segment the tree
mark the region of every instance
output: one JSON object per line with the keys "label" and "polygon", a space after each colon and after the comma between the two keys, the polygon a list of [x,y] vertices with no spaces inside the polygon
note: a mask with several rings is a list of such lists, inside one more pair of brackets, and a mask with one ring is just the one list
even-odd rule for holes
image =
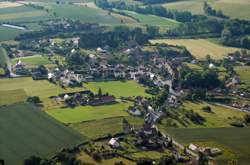
{"label": "tree", "polygon": [[26,159],[25,159],[23,164],[26,165],[40,165],[40,163],[42,159],[36,156],[32,156],[30,157]]}
{"label": "tree", "polygon": [[100,87],[98,90],[98,96],[101,97],[102,95],[102,89]]}
{"label": "tree", "polygon": [[203,154],[205,153],[199,152],[199,161],[198,159],[199,165],[208,165],[209,160],[207,156],[208,155]]}
{"label": "tree", "polygon": [[35,96],[31,97],[33,96],[27,98],[27,102],[35,104],[37,104],[41,103],[41,101],[39,97],[37,96]]}
{"label": "tree", "polygon": [[246,114],[244,117],[244,120],[246,124],[250,124],[250,114]]}
{"label": "tree", "polygon": [[161,157],[159,165],[176,165],[177,163],[174,157],[172,156],[164,156],[162,157]]}

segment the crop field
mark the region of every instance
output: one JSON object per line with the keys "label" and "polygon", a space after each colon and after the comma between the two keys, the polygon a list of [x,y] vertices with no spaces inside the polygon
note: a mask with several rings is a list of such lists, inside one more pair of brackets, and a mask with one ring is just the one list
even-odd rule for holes
{"label": "crop field", "polygon": [[248,66],[237,66],[239,67],[235,67],[236,72],[239,76],[242,84],[242,87],[250,87],[250,67]]}
{"label": "crop field", "polygon": [[[249,11],[250,5],[250,1],[248,0],[240,0],[234,1],[236,0],[216,0],[218,1],[212,0],[208,0],[208,2],[214,9],[218,10],[222,10],[224,14],[233,18],[248,19],[250,19],[250,9]],[[203,8],[203,4],[204,0],[199,1],[197,0],[184,0],[186,1],[181,1],[170,3],[168,3],[164,4],[165,7],[169,9],[171,9],[183,11],[189,11],[193,13],[194,14],[204,14]]]}
{"label": "crop field", "polygon": [[[184,108],[188,110],[192,110],[191,109],[195,112],[198,112],[201,116],[205,117],[206,121],[204,124],[205,125],[198,125],[192,124],[188,127],[205,127],[209,128],[222,127],[231,127],[230,123],[232,122],[234,117],[239,118],[243,118],[245,114],[247,113],[234,110],[219,106],[210,104],[203,102],[196,103],[190,102],[185,102],[183,105]],[[203,111],[202,108],[205,106],[210,106],[212,110],[213,113],[208,113]]]}
{"label": "crop field", "polygon": [[7,165],[16,164],[22,164],[23,160],[30,156],[35,155],[43,157],[49,157],[53,156],[56,152],[61,150],[64,148],[70,148],[75,146],[81,143],[85,142],[85,138],[73,130],[59,123],[35,107],[31,105],[24,103],[18,103],[20,104],[15,104],[4,107],[0,107],[0,121],[1,125],[0,144],[0,158],[5,160]]}
{"label": "crop field", "polygon": [[5,8],[16,7],[24,5],[20,3],[19,3],[4,1],[2,2],[0,2],[0,10],[1,8]]}
{"label": "crop field", "polygon": [[123,131],[123,127],[122,122],[124,118],[131,124],[135,126],[138,126],[143,124],[143,119],[131,116],[126,116],[128,117],[117,117],[105,119],[89,121],[79,123],[71,124],[70,126],[78,132],[84,135],[90,139],[94,139],[112,134],[113,135],[117,133],[119,133]]}
{"label": "crop field", "polygon": [[36,67],[38,65],[46,65],[51,64],[51,61],[49,61],[48,57],[47,57],[40,55],[33,55],[35,56],[31,56],[16,58],[12,59],[12,64],[16,64],[18,60],[21,60],[23,64],[24,64],[28,67],[30,68],[31,67]]}
{"label": "crop field", "polygon": [[18,89],[16,90],[0,91],[0,106],[2,105],[6,105],[15,103],[25,101],[27,99],[27,95],[24,90],[20,89]]}
{"label": "crop field", "polygon": [[86,121],[102,119],[116,117],[128,116],[129,114],[124,110],[128,108],[128,107],[132,105],[130,102],[124,103],[126,102],[119,102],[121,103],[107,105],[97,106],[80,106],[73,108],[62,108],[54,109],[46,111],[47,113],[59,121],[63,122],[64,123],[76,123]]}
{"label": "crop field", "polygon": [[140,22],[139,24],[155,26],[158,26],[163,27],[169,29],[176,27],[180,24],[180,23],[174,20],[162,17],[151,15],[140,14],[135,12],[124,10],[119,10],[117,11],[123,12],[141,21]]}
{"label": "crop field", "polygon": [[121,23],[121,21],[115,17],[107,13],[109,12],[98,8],[97,9],[95,8],[88,7],[76,5],[52,5],[52,11],[55,12],[58,17],[72,19],[79,20],[83,22],[93,23],[108,24],[117,24]]}
{"label": "crop field", "polygon": [[227,165],[227,162],[232,159],[236,159],[237,160],[237,164],[242,165],[248,165],[250,161],[250,152],[249,148],[250,144],[249,137],[250,139],[250,129],[248,128],[199,128],[191,129],[183,128],[185,129],[177,128],[178,129],[171,128],[167,128],[166,131],[169,134],[174,137],[177,141],[187,145],[191,143],[197,144],[199,146],[204,146],[217,147],[221,149],[222,149],[223,153],[222,155],[218,157],[218,164],[223,165]]}
{"label": "crop field", "polygon": [[149,97],[150,95],[144,92],[146,88],[145,88],[137,83],[136,81],[109,81],[107,82],[90,82],[84,85],[86,88],[91,90],[92,91],[97,93],[99,88],[103,90],[101,91],[104,93],[108,92],[110,94],[115,96],[116,97],[121,97],[138,96],[142,96]]}
{"label": "crop field", "polygon": [[214,59],[221,59],[230,53],[234,52],[240,49],[237,48],[229,47],[222,46],[211,42],[205,39],[160,39],[158,40],[151,40],[151,43],[164,43],[172,45],[181,45],[186,47],[191,53],[195,58],[200,59],[205,59],[206,56],[209,55]]}

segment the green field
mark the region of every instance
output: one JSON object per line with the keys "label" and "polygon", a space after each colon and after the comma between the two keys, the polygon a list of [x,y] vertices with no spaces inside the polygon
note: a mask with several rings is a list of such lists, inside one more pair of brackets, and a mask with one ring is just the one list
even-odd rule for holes
{"label": "green field", "polygon": [[40,55],[33,55],[35,56],[31,56],[16,58],[12,59],[12,63],[13,65],[17,63],[18,60],[21,60],[24,65],[25,63],[25,66],[30,67],[35,67],[39,65],[45,65],[52,64],[51,60],[50,62],[48,58],[49,57],[47,57]]}
{"label": "green field", "polygon": [[129,123],[135,126],[142,125],[144,120],[143,119],[130,116],[126,117],[117,117],[105,119],[90,121],[72,124],[70,126],[78,132],[82,134],[91,139],[95,139],[97,138],[106,136],[111,134],[112,135],[119,133],[123,131],[123,127],[122,123],[123,119],[124,118],[129,121]]}
{"label": "green field", "polygon": [[108,24],[117,24],[121,23],[120,20],[113,16],[108,14],[108,11],[103,10],[98,8],[92,8],[83,6],[73,5],[52,5],[52,11],[56,13],[58,17],[72,19],[79,20],[83,22],[93,23]]}
{"label": "green field", "polygon": [[24,33],[24,31],[15,29],[12,29],[0,26],[0,41],[12,40],[13,39],[19,35],[23,33]]}
{"label": "green field", "polygon": [[169,134],[174,137],[177,141],[187,145],[191,143],[197,144],[199,146],[204,146],[217,147],[223,150],[223,155],[219,156],[218,159],[218,164],[221,165],[227,165],[227,162],[232,159],[236,159],[237,160],[237,164],[242,165],[249,165],[250,159],[250,152],[249,148],[250,144],[249,138],[250,140],[250,128],[203,128],[189,129],[185,128],[181,129],[167,128],[166,131]]}
{"label": "green field", "polygon": [[18,89],[16,90],[10,90],[4,91],[0,91],[0,106],[2,105],[6,105],[15,103],[19,102],[26,101],[27,97],[27,95],[23,89]]}
{"label": "green field", "polygon": [[5,107],[0,107],[0,121],[1,125],[0,144],[0,158],[6,160],[6,165],[21,164],[24,159],[30,156],[35,155],[42,157],[49,157],[53,156],[56,152],[61,150],[64,148],[70,148],[75,146],[81,143],[85,142],[85,138],[69,128],[64,126],[41,111],[35,107],[31,105],[24,103],[18,103],[20,104],[15,104]]}
{"label": "green field", "polygon": [[221,59],[230,53],[232,53],[240,49],[237,48],[229,47],[219,45],[209,41],[210,40],[202,39],[160,39],[158,40],[151,40],[151,43],[155,44],[156,43],[164,43],[172,45],[178,45],[185,46],[195,58],[200,59],[205,59],[206,56],[209,55],[214,59]]}
{"label": "green field", "polygon": [[[248,0],[236,0],[238,1],[232,0],[206,0],[211,5],[214,9],[223,11],[225,15],[230,16],[231,18],[250,19],[250,9],[249,11],[250,5],[250,1]],[[169,9],[177,10],[182,11],[188,11],[193,13],[194,14],[205,14],[203,10],[203,3],[205,0],[204,0],[185,0],[176,2],[170,3],[168,3],[164,4],[165,7]]]}
{"label": "green field", "polygon": [[[230,109],[215,105],[210,104],[203,102],[196,103],[190,102],[184,102],[183,107],[188,110],[192,110],[191,109],[195,112],[198,112],[201,116],[205,117],[206,121],[204,124],[205,125],[201,125],[191,124],[189,127],[193,128],[198,127],[208,128],[223,127],[231,127],[230,123],[235,120],[229,118],[237,117],[235,118],[242,118],[244,117],[246,113]],[[205,106],[210,106],[213,112],[214,113],[208,113],[203,111],[202,108]]]}
{"label": "green field", "polygon": [[122,97],[137,96],[141,96],[150,97],[150,95],[146,93],[145,92],[145,88],[140,85],[135,81],[110,81],[106,82],[91,82],[83,85],[86,87],[86,88],[91,90],[92,91],[97,93],[99,88],[101,88],[103,92],[104,93],[108,92],[110,94],[115,96],[116,97]]}
{"label": "green field", "polygon": [[0,46],[0,67],[5,67],[3,66],[7,65],[8,61],[8,56],[5,49]]}
{"label": "green field", "polygon": [[166,18],[153,15],[149,15],[141,14],[135,12],[124,10],[116,10],[124,13],[125,13],[139,20],[140,20],[140,24],[147,25],[155,26],[159,26],[164,28],[169,29],[177,27],[180,23],[174,20]]}
{"label": "green field", "polygon": [[248,88],[250,87],[250,67],[248,66],[237,66],[239,67],[235,67],[236,73],[239,75],[242,85],[240,86]]}
{"label": "green field", "polygon": [[76,123],[85,121],[96,120],[100,119],[116,117],[126,116],[130,115],[124,110],[126,109],[131,105],[133,104],[129,103],[126,103],[122,102],[117,104],[98,106],[80,106],[73,108],[60,108],[46,111],[47,113],[56,119],[64,123]]}

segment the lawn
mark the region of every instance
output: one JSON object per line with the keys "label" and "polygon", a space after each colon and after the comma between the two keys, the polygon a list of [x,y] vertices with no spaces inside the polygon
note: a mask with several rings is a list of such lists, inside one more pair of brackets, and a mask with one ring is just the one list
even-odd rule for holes
{"label": "lawn", "polygon": [[223,46],[213,43],[205,39],[159,39],[157,40],[151,40],[151,43],[155,44],[156,43],[166,43],[172,45],[181,45],[186,47],[191,53],[195,58],[200,59],[205,59],[206,56],[209,55],[214,59],[221,59],[228,55],[230,53],[232,53],[240,49],[236,48],[235,48]]}
{"label": "lawn", "polygon": [[250,88],[250,67],[248,66],[237,66],[239,67],[235,67],[236,73],[239,75],[242,85],[240,86],[248,88],[249,86]]}
{"label": "lawn", "polygon": [[0,106],[2,105],[6,105],[15,103],[25,101],[27,99],[27,95],[23,89],[19,89],[15,90],[1,91],[0,92]]}
{"label": "lawn", "polygon": [[146,25],[157,26],[163,27],[169,29],[177,27],[180,23],[174,20],[166,18],[153,15],[149,15],[141,14],[135,12],[124,10],[116,10],[124,13],[125,13],[139,20],[140,20],[140,24]]}
{"label": "lawn", "polygon": [[[224,14],[231,17],[232,18],[246,19],[250,19],[250,9],[249,11],[250,5],[250,1],[248,0],[236,0],[238,1],[232,0],[208,0],[208,2],[214,9],[218,10],[222,10]],[[184,11],[188,11],[193,13],[194,14],[205,14],[203,10],[203,4],[204,0],[185,0],[183,1],[174,2],[172,3],[168,3],[164,4],[164,7],[175,10]]]}
{"label": "lawn", "polygon": [[150,95],[146,93],[145,92],[145,88],[137,83],[136,81],[108,81],[106,82],[90,82],[84,85],[86,88],[91,90],[92,91],[97,93],[99,88],[101,88],[103,92],[104,93],[108,92],[110,94],[115,96],[116,97],[121,97],[138,96],[142,96],[149,97]]}
{"label": "lawn", "polygon": [[120,103],[108,105],[96,106],[80,106],[73,108],[60,108],[46,111],[47,113],[59,121],[63,122],[64,123],[76,123],[86,121],[102,119],[116,117],[126,116],[130,115],[124,110],[127,109],[132,104],[128,102],[129,103],[120,102]]}
{"label": "lawn", "polygon": [[111,134],[112,135],[119,133],[123,131],[123,126],[122,122],[124,118],[131,124],[135,126],[137,126],[142,125],[144,120],[141,118],[139,118],[131,116],[126,116],[128,117],[117,117],[105,119],[90,121],[72,124],[70,126],[78,132],[84,135],[90,139],[97,139],[97,138],[106,136]]}
{"label": "lawn", "polygon": [[18,103],[20,104],[15,104],[4,107],[0,107],[0,123],[1,127],[0,142],[0,158],[5,160],[7,164],[22,164],[23,160],[30,156],[34,155],[42,157],[52,157],[56,152],[61,150],[64,148],[70,148],[82,143],[86,141],[85,138],[73,130],[59,123],[55,120],[44,113],[37,108],[31,105],[24,103]]}
{"label": "lawn", "polygon": [[222,149],[223,153],[224,154],[218,157],[218,161],[217,163],[221,165],[226,165],[228,161],[232,159],[236,159],[237,160],[237,164],[244,165],[249,165],[250,159],[250,152],[249,148],[250,144],[249,138],[250,140],[250,128],[197,128],[193,129],[181,128],[176,129],[172,128],[167,128],[166,131],[169,134],[174,137],[177,141],[187,145],[191,143],[198,144],[196,145],[203,146],[217,147],[221,149]]}
{"label": "lawn", "polygon": [[0,67],[5,67],[3,66],[7,65],[8,61],[8,56],[6,50],[0,46]]}
{"label": "lawn", "polygon": [[12,59],[12,63],[13,65],[17,63],[18,60],[21,60],[23,64],[27,65],[26,66],[30,68],[35,67],[39,65],[45,65],[52,64],[51,60],[50,62],[48,58],[49,57],[47,57],[40,55],[36,55],[32,56],[22,57]]}
{"label": "lawn", "polygon": [[[243,118],[244,117],[246,113],[230,109],[215,105],[210,104],[203,102],[195,102],[197,103],[189,102],[184,102],[183,107],[188,110],[192,110],[191,109],[195,112],[198,112],[201,116],[205,117],[206,121],[204,124],[205,125],[198,125],[192,124],[188,126],[192,128],[197,127],[209,128],[220,127],[231,127],[230,123],[234,120],[229,118],[231,118],[235,117],[239,118]],[[203,111],[202,108],[205,106],[210,106],[213,112],[214,113],[208,113]]]}

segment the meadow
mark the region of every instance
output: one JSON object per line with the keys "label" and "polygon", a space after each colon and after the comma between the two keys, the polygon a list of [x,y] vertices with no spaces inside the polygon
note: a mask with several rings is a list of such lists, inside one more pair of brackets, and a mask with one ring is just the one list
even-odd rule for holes
{"label": "meadow", "polygon": [[26,101],[27,97],[27,95],[23,89],[18,89],[16,90],[10,90],[4,91],[0,91],[0,106],[2,105],[6,105],[15,103],[19,102]]}
{"label": "meadow", "polygon": [[0,67],[5,67],[3,66],[7,65],[8,59],[8,57],[5,49],[0,46]]}
{"label": "meadow", "polygon": [[[231,17],[232,18],[246,19],[250,19],[250,9],[249,11],[250,5],[250,1],[248,0],[236,0],[238,1],[232,0],[208,0],[208,2],[214,9],[218,10],[222,10],[224,14]],[[182,11],[188,11],[193,13],[194,14],[205,14],[203,10],[203,4],[204,0],[182,0],[184,1],[180,1],[171,3],[167,3],[163,5],[165,7],[169,9],[177,10]]]}
{"label": "meadow", "polygon": [[149,15],[141,14],[135,12],[124,10],[117,10],[117,11],[125,13],[140,21],[139,24],[146,25],[157,26],[167,29],[169,29],[177,27],[180,23],[174,20],[166,18],[153,15]]}
{"label": "meadow", "polygon": [[128,116],[129,114],[124,110],[128,108],[128,107],[132,105],[132,103],[128,102],[119,102],[119,103],[107,105],[97,106],[80,106],[73,108],[62,108],[54,109],[46,111],[46,113],[47,113],[59,121],[65,123],[76,123],[86,121],[102,119],[115,117]]}
{"label": "meadow", "polygon": [[22,164],[23,160],[35,154],[36,155],[42,157],[52,157],[56,152],[61,150],[64,148],[70,148],[80,144],[87,140],[82,136],[70,128],[63,125],[59,123],[55,120],[39,109],[29,104],[25,103],[20,103],[2,107],[0,107],[0,121],[1,125],[0,144],[1,145],[0,152],[0,157],[5,160],[7,165],[16,164]]}
{"label": "meadow", "polygon": [[104,93],[108,92],[109,94],[119,98],[120,97],[139,96],[150,97],[150,95],[146,93],[145,92],[145,87],[142,86],[135,81],[108,81],[106,82],[91,82],[84,84],[85,87],[90,90],[96,93],[98,92],[99,88],[101,89],[103,93]]}
{"label": "meadow", "polygon": [[47,57],[40,55],[36,55],[32,56],[22,57],[12,59],[12,65],[13,65],[17,63],[17,61],[21,60],[23,64],[29,68],[36,67],[39,65],[45,65],[45,66],[50,64],[51,66],[52,62],[50,61],[49,61],[48,57]]}
{"label": "meadow", "polygon": [[157,43],[165,43],[171,45],[178,45],[185,46],[195,58],[200,59],[205,59],[207,55],[209,55],[214,59],[221,59],[226,56],[229,54],[227,53],[232,53],[240,49],[237,48],[229,47],[219,45],[211,42],[205,39],[159,39],[157,40],[151,40],[150,42],[154,44]]}
{"label": "meadow", "polygon": [[250,144],[249,137],[250,139],[250,129],[248,128],[193,128],[195,129],[180,128],[174,129],[176,128],[166,128],[165,131],[176,139],[177,141],[182,143],[188,145],[191,143],[193,143],[199,146],[204,146],[217,147],[223,150],[223,154],[217,158],[218,164],[223,165],[227,165],[228,161],[233,159],[237,160],[237,164],[244,165],[248,165],[250,161],[250,152],[249,148]]}
{"label": "meadow", "polygon": [[240,85],[243,87],[249,88],[250,86],[250,67],[248,66],[239,66],[235,67],[235,70],[236,72],[239,76],[242,84]]}
{"label": "meadow", "polygon": [[135,126],[138,126],[143,124],[144,120],[141,118],[130,116],[125,116],[123,117],[117,117],[105,119],[89,121],[82,122],[78,123],[70,124],[70,127],[74,129],[78,132],[84,135],[90,139],[95,139],[106,136],[111,134],[112,135],[119,133],[123,131],[123,119],[125,119],[131,124]]}
{"label": "meadow", "polygon": [[[223,107],[207,103],[203,102],[184,102],[183,107],[188,110],[192,110],[191,109],[195,112],[198,112],[201,116],[205,117],[206,121],[203,125],[200,125],[192,124],[187,127],[192,128],[199,127],[203,128],[207,128],[226,127],[233,127],[229,124],[233,121],[234,116],[236,118],[240,118],[242,119],[245,115],[246,113]],[[202,110],[203,106],[204,108],[206,106],[210,106],[212,110],[212,113],[208,113]]]}
{"label": "meadow", "polygon": [[0,41],[5,41],[14,39],[14,38],[23,33],[24,33],[24,31],[15,29],[12,29],[0,26]]}

